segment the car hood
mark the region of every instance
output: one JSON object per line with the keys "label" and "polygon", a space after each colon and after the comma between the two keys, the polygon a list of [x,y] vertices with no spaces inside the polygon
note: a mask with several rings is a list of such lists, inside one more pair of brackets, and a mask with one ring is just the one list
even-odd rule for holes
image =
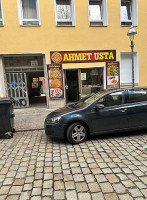
{"label": "car hood", "polygon": [[58,109],[50,113],[47,117],[50,118],[56,117],[66,114],[70,112],[77,111],[87,106],[84,106],[86,105],[81,104],[77,106],[76,104],[70,104],[72,105],[68,105],[64,107]]}

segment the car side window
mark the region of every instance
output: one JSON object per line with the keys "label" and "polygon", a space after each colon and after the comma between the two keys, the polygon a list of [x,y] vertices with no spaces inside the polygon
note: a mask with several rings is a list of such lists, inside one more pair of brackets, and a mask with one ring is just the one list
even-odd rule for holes
{"label": "car side window", "polygon": [[135,90],[131,89],[133,90],[129,89],[131,90],[128,90],[129,102],[130,103],[134,103],[138,102],[147,101],[147,91],[145,89]]}
{"label": "car side window", "polygon": [[116,92],[105,95],[104,97],[99,100],[98,100],[97,104],[101,103],[102,104],[106,107],[115,106],[117,105],[121,105],[125,103],[125,96],[124,91],[118,91],[120,92]]}

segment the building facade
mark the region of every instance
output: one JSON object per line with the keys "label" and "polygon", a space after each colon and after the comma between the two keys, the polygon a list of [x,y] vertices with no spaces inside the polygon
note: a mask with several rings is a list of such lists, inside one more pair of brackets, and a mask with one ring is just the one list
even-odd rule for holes
{"label": "building facade", "polygon": [[[147,81],[146,76],[147,72],[146,61],[145,61],[147,49],[147,25],[144,19],[147,17],[147,4],[146,0],[84,0],[18,0],[12,0],[8,2],[5,0],[0,0],[0,90],[0,96],[3,97],[7,96],[14,97],[16,101],[16,106],[20,107],[22,106],[26,107],[35,102],[46,102],[48,108],[56,108],[64,105],[70,102],[76,101],[88,94],[106,88],[106,63],[104,59],[100,63],[98,59],[96,61],[90,62],[90,54],[85,54],[81,62],[71,62],[75,57],[68,58],[67,62],[62,63],[63,77],[63,93],[62,98],[51,98],[49,90],[50,86],[49,78],[49,74],[47,70],[47,64],[51,64],[51,53],[66,52],[83,53],[99,51],[98,52],[116,50],[116,61],[120,61],[120,87],[128,86],[132,84],[132,65],[130,45],[130,39],[126,36],[130,26],[134,26],[138,33],[135,37],[134,59],[135,81],[135,86],[147,86]],[[84,59],[89,59],[86,63]],[[104,57],[107,58],[107,53]]]}

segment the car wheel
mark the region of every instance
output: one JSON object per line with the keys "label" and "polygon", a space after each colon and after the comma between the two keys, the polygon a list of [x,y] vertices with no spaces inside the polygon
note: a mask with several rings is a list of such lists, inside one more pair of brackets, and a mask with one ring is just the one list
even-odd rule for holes
{"label": "car wheel", "polygon": [[77,122],[72,124],[68,127],[66,134],[67,140],[70,142],[68,143],[74,144],[78,144],[85,141],[87,137],[87,128],[81,123]]}

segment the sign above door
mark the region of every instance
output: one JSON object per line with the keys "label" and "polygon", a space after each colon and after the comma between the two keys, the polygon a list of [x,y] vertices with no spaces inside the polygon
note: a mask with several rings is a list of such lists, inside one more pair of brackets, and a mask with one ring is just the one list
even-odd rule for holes
{"label": "sign above door", "polygon": [[92,51],[51,51],[50,54],[51,63],[53,64],[60,63],[64,64],[65,63],[79,63],[96,62],[109,62],[116,61],[116,50],[94,50]]}

